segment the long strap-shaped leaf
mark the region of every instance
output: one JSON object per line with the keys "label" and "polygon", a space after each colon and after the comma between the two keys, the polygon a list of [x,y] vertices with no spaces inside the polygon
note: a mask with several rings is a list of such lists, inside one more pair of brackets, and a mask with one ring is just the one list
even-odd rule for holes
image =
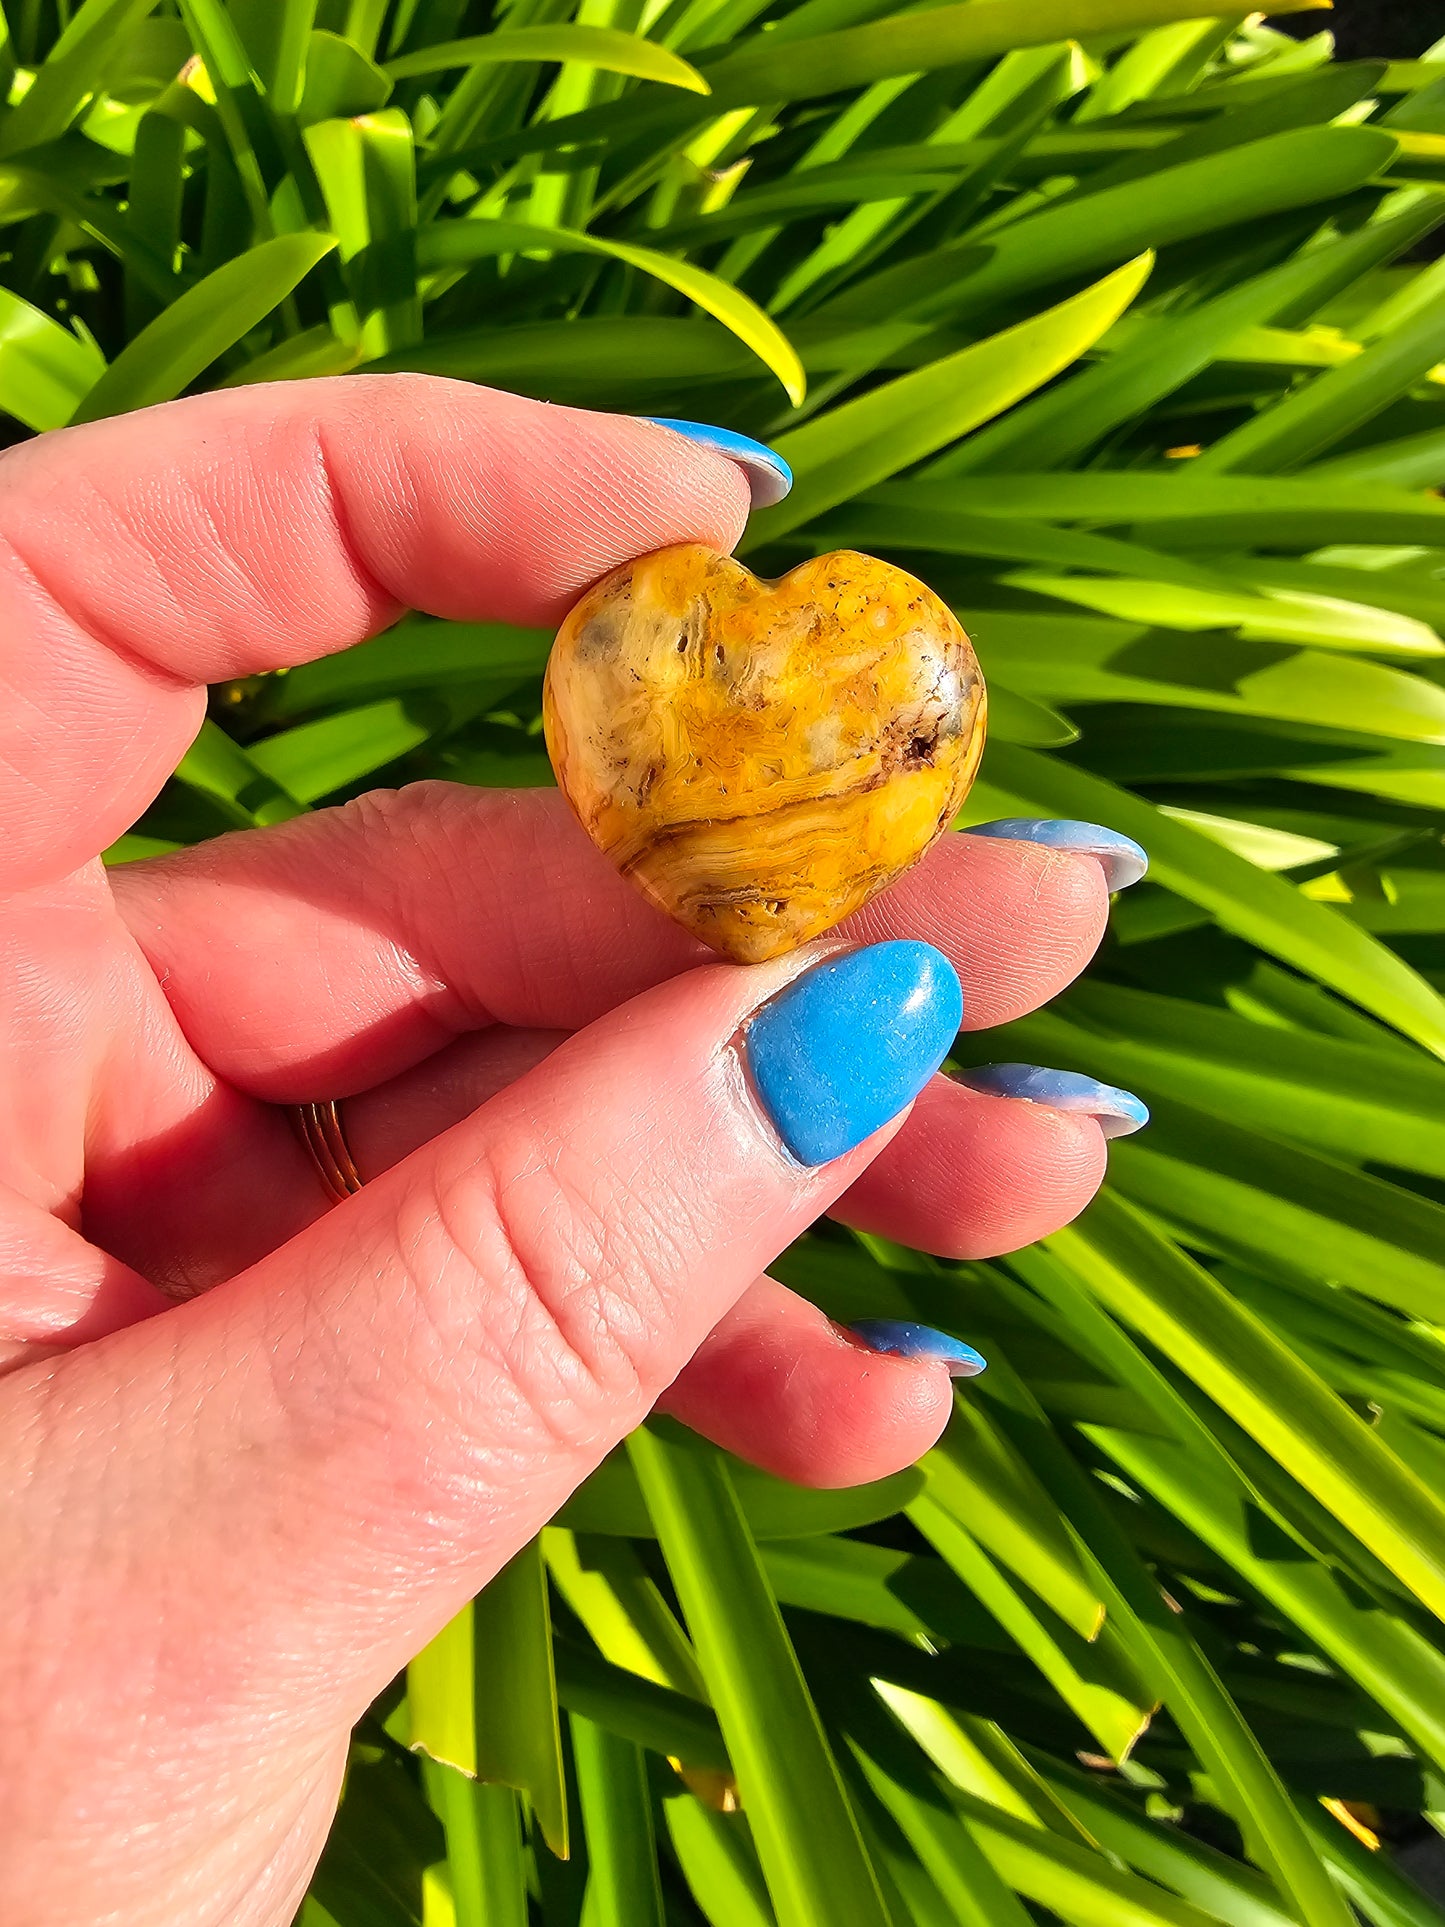
{"label": "long strap-shaped leaf", "polygon": [[1017,1060],[1088,1072],[1133,1089],[1137,1079],[1146,1100],[1156,1091],[1255,1131],[1287,1139],[1353,1162],[1365,1160],[1445,1178],[1445,1071],[1429,1057],[1257,1022],[1186,999],[1117,985],[1088,983],[1071,992],[1066,1002],[986,1034],[991,1061]]}
{"label": "long strap-shaped leaf", "polygon": [[[1278,1512],[1261,1511],[1269,1496],[1262,1479],[1253,1484],[1162,1371],[1114,1318],[1060,1251],[1035,1248],[1013,1260],[1014,1266],[1119,1380],[1142,1399],[1175,1435],[1173,1440],[1103,1425],[1085,1428],[1139,1485],[1156,1496],[1339,1665],[1344,1673],[1371,1692],[1429,1757],[1445,1766],[1445,1659],[1406,1617],[1340,1579],[1323,1561],[1301,1556],[1304,1543]],[[1363,1511],[1373,1500],[1362,1492],[1357,1509]]]}
{"label": "long strap-shaped leaf", "polygon": [[750,347],[777,377],[796,406],[800,404],[806,390],[806,377],[796,352],[779,327],[744,293],[690,262],[626,242],[570,230],[509,221],[452,221],[428,226],[418,234],[418,262],[424,270],[451,267],[502,254],[538,250],[591,253],[619,260],[676,289],[716,318]]}
{"label": "long strap-shaped leaf", "polygon": [[1047,1241],[1113,1312],[1153,1341],[1352,1530],[1438,1617],[1445,1621],[1445,1507],[1274,1333],[1127,1203],[1107,1193],[1075,1224]]}
{"label": "long strap-shaped leaf", "polygon": [[633,1435],[629,1447],[730,1753],[780,1927],[890,1927],[885,1903],[839,1774],[724,1465],[718,1455],[643,1430]]}
{"label": "long strap-shaped leaf", "polygon": [[[828,33],[790,36],[785,15],[778,32],[759,35],[748,45],[700,66],[712,91],[706,102],[626,102],[594,107],[554,120],[543,120],[435,161],[437,171],[450,172],[485,159],[549,150],[593,138],[678,137],[691,125],[723,109],[810,98],[874,84],[894,76],[929,73],[968,62],[991,60],[1017,49],[1047,46],[1091,35],[1118,33],[1196,16],[1197,0],[990,0],[983,6],[967,0],[960,4],[932,6]],[[1284,0],[1278,13],[1313,10],[1322,0]]]}
{"label": "long strap-shaped leaf", "polygon": [[1445,306],[1431,307],[1372,345],[1364,353],[1323,374],[1273,408],[1260,413],[1205,450],[1198,459],[1200,473],[1250,472],[1271,473],[1295,467],[1326,449],[1400,399],[1445,356]]}
{"label": "long strap-shaped leaf", "polygon": [[152,10],[156,0],[85,0],[59,37],[23,99],[13,108],[0,114],[0,156],[8,156],[47,143],[64,132],[88,96],[105,74],[109,57],[120,36]]}
{"label": "long strap-shaped leaf", "polygon": [[407,1672],[411,1747],[482,1781],[515,1787],[527,1793],[542,1833],[556,1854],[567,1855],[568,1820],[546,1580],[539,1541],[533,1541],[507,1564],[484,1591],[413,1660]]}
{"label": "long strap-shaped leaf", "polygon": [[584,1914],[589,1927],[663,1927],[663,1904],[650,1799],[644,1757],[636,1745],[586,1718],[572,1715],[571,1726],[578,1796],[589,1861],[588,1885]]}
{"label": "long strap-shaped leaf", "polygon": [[83,396],[104,373],[104,358],[97,348],[9,289],[0,286],[0,408],[38,431],[64,426]]}
{"label": "long strap-shaped leaf", "polygon": [[862,490],[872,488],[1002,411],[1070,365],[1113,324],[1143,286],[1153,261],[1146,253],[1065,302],[1007,330],[874,389],[777,438],[777,448],[793,469],[796,483],[787,501],[753,516],[744,547],[756,546],[803,524]]}
{"label": "long strap-shaped leaf", "polygon": [[1158,881],[1210,912],[1222,926],[1326,984],[1445,1058],[1445,1004],[1425,981],[1389,949],[1344,918],[1183,823],[1164,816],[1141,799],[1088,772],[1011,744],[993,744],[969,806],[974,819],[1019,814],[1056,816],[1103,822],[1145,844]]}
{"label": "long strap-shaped leaf", "polygon": [[[1015,49],[1158,25],[1193,16],[1189,0],[992,0],[983,8],[968,2],[903,14],[774,48],[766,37],[705,69],[718,106],[810,97],[875,82],[891,75],[925,71],[966,61],[990,59]],[[1320,0],[1290,0],[1280,11],[1307,11]]]}
{"label": "long strap-shaped leaf", "polygon": [[581,24],[558,24],[523,27],[444,42],[422,48],[388,63],[383,70],[394,80],[443,72],[450,68],[533,62],[570,62],[628,76],[651,80],[705,94],[709,92],[708,82],[685,59],[642,36],[611,28]]}
{"label": "long strap-shaped leaf", "polygon": [[1169,1607],[1156,1581],[1104,1505],[1097,1490],[1059,1440],[1032,1395],[995,1349],[989,1399],[1001,1419],[1030,1454],[1032,1463],[1096,1562],[1111,1613],[1136,1660],[1148,1675],[1248,1841],[1253,1854],[1295,1906],[1306,1927],[1349,1927],[1351,1916],[1302,1829],[1292,1802],[1261,1745],[1192,1635],[1184,1617]]}
{"label": "long strap-shaped leaf", "polygon": [[274,237],[227,262],[178,298],[132,340],[85,396],[71,420],[85,422],[175,398],[206,368],[269,315],[337,244],[330,234],[303,232]]}
{"label": "long strap-shaped leaf", "polygon": [[1292,258],[1282,266],[1248,280],[1200,307],[1145,327],[1137,339],[1033,401],[940,460],[929,472],[932,476],[1023,468],[1035,470],[1061,465],[1099,441],[1118,424],[1140,414],[1213,361],[1240,328],[1272,321],[1287,310],[1309,312],[1364,272],[1416,242],[1439,218],[1438,209],[1430,202],[1387,221],[1378,222],[1325,247]]}

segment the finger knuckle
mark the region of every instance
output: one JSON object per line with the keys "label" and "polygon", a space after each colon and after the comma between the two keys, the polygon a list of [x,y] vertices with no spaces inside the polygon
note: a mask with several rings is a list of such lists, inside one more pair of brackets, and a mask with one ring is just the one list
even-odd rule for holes
{"label": "finger knuckle", "polygon": [[[448,1256],[441,1271],[454,1270],[449,1254],[456,1254],[470,1283],[460,1304],[446,1293],[440,1335],[447,1374],[473,1409],[481,1384],[506,1383],[521,1421],[548,1444],[573,1451],[622,1434],[648,1408],[669,1378],[666,1291],[660,1279],[680,1257],[663,1231],[610,1174],[525,1130],[489,1145],[480,1158],[461,1169],[437,1173],[430,1187],[429,1210]],[[435,1289],[422,1292],[435,1305]]]}

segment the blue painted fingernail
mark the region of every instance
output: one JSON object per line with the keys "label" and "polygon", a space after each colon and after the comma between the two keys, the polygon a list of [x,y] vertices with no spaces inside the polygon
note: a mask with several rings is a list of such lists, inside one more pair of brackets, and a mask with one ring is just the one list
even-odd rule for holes
{"label": "blue painted fingernail", "polygon": [[904,1109],[938,1068],[954,1041],[962,1020],[963,998],[957,974],[943,953],[923,942],[900,939],[836,954],[804,972],[754,1014],[744,1034],[745,1056],[756,1092],[785,1146],[803,1165],[818,1166],[851,1150]]}
{"label": "blue painted fingernail", "polygon": [[864,1319],[852,1323],[847,1329],[871,1350],[893,1356],[923,1359],[944,1364],[952,1377],[973,1377],[986,1370],[986,1359],[971,1346],[937,1329],[906,1321],[887,1319]]}
{"label": "blue painted fingernail", "polygon": [[749,483],[753,508],[764,508],[780,502],[791,490],[794,478],[788,463],[771,448],[751,438],[724,428],[672,418],[643,417],[649,423],[672,431],[728,457],[744,469]]}
{"label": "blue painted fingernail", "polygon": [[1066,851],[1092,855],[1102,864],[1110,892],[1126,889],[1146,875],[1150,863],[1146,851],[1133,839],[1099,825],[1071,819],[1005,818],[970,827],[965,833],[992,838],[1027,841]]}
{"label": "blue painted fingernail", "polygon": [[1106,1139],[1129,1135],[1147,1125],[1150,1114],[1146,1105],[1134,1094],[1079,1073],[1020,1063],[984,1064],[952,1072],[953,1081],[980,1092],[1030,1102],[1065,1111],[1086,1113],[1096,1118]]}

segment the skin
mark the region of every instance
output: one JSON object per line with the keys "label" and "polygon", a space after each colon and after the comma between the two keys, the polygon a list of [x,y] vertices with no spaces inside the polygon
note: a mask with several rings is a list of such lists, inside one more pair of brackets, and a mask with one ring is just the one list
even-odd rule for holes
{"label": "skin", "polygon": [[[817,952],[747,968],[718,963],[620,882],[554,797],[424,785],[105,874],[96,857],[154,796],[203,719],[206,683],[320,657],[376,632],[408,606],[459,619],[555,624],[588,583],[630,556],[683,540],[729,549],[742,530],[748,491],[731,462],[656,428],[416,377],[235,390],[45,437],[0,457],[0,1309],[8,1369],[0,1387],[1,1518],[0,1917],[31,1927],[281,1927],[298,1903],[334,1810],[349,1727],[390,1677],[540,1526],[613,1445],[658,1404],[756,1462],[816,1485],[874,1479],[918,1457],[946,1421],[951,1385],[938,1366],[871,1356],[763,1273],[782,1248],[823,1211],[947,1255],[998,1253],[1052,1230],[1083,1208],[1105,1168],[1095,1122],[934,1082],[907,1115],[834,1164],[806,1172],[787,1158],[752,1100],[733,1045],[741,1021]],[[1098,862],[1023,844],[951,837],[837,938],[927,937],[960,968],[972,1026],[1000,1023],[1053,997],[1088,961],[1108,914]],[[366,1189],[333,1210],[281,1107],[340,1096]]]}

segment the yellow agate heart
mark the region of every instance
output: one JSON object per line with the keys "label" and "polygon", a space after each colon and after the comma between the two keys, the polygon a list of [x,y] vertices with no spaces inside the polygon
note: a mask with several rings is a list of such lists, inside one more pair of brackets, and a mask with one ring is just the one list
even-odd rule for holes
{"label": "yellow agate heart", "polygon": [[842,551],[804,562],[774,584],[702,546],[681,544],[616,569],[586,594],[561,625],[548,662],[543,695],[545,740],[560,787],[592,839],[653,902],[719,952],[748,963],[779,955],[827,931],[906,871],[947,827],[970,788],[982,754],[987,706],[983,678],[968,637],[942,601],[909,573],[855,552]]}

